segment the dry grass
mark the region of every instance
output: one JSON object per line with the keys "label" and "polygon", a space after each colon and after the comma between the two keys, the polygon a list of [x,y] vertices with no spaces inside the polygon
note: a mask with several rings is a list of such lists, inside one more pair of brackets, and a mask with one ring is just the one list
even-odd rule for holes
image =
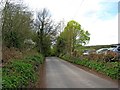
{"label": "dry grass", "polygon": [[10,48],[4,47],[2,49],[2,56],[3,64],[7,62],[11,59],[21,59],[23,55],[22,54],[19,50],[20,49],[12,48],[14,47]]}
{"label": "dry grass", "polygon": [[21,50],[18,49],[13,47],[9,48],[5,47],[2,47],[2,58],[3,64],[8,62],[9,60],[14,59],[21,59],[27,56],[35,55],[38,54],[37,50],[34,49],[28,50],[25,49]]}
{"label": "dry grass", "polygon": [[82,57],[85,58],[89,60],[94,60],[107,62],[116,61],[120,61],[118,59],[119,55],[117,53],[109,51],[110,52],[108,52],[105,54],[92,54]]}

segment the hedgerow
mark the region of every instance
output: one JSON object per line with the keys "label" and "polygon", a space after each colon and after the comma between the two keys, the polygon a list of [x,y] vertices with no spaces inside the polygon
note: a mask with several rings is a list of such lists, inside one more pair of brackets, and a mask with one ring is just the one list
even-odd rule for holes
{"label": "hedgerow", "polygon": [[33,55],[35,56],[30,56],[23,59],[24,60],[19,59],[21,60],[15,59],[17,60],[9,60],[11,61],[7,63],[2,69],[2,77],[3,75],[2,80],[2,88],[23,88],[27,87],[30,83],[35,83],[37,79],[37,75],[36,71],[39,69],[37,69],[40,64],[42,64],[44,59],[42,55]]}
{"label": "hedgerow", "polygon": [[120,63],[118,62],[106,62],[94,60],[90,60],[85,58],[86,59],[83,59],[72,57],[65,55],[61,57],[61,58],[70,62],[73,63],[84,66],[97,71],[97,72],[101,72],[105,74],[113,79],[120,79],[120,72],[119,74],[120,68]]}

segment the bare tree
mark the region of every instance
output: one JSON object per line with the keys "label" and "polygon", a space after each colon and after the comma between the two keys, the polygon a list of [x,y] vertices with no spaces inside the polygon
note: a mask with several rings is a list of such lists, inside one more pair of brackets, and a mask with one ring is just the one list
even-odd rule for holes
{"label": "bare tree", "polygon": [[[56,37],[57,30],[57,26],[59,26],[55,24],[52,19],[50,14],[49,10],[48,10],[45,8],[43,9],[39,12],[37,12],[37,17],[35,21],[35,25],[37,29],[38,37],[39,38],[38,41],[39,50],[42,54],[44,51],[43,45],[44,46],[45,46],[44,43],[45,42],[47,42],[43,40],[44,38],[49,37],[51,41],[54,40],[55,35]],[[47,43],[50,44],[50,43],[51,42]]]}

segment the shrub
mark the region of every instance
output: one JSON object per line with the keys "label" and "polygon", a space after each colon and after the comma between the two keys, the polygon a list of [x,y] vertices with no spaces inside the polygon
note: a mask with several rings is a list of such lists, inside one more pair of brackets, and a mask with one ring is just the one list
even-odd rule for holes
{"label": "shrub", "polygon": [[7,63],[10,59],[18,59],[22,58],[22,54],[19,50],[19,49],[11,47],[12,48],[3,47],[2,50],[2,55],[3,63]]}
{"label": "shrub", "polygon": [[105,54],[92,54],[82,57],[82,59],[86,59],[98,61],[108,62],[112,62],[119,61],[119,55],[118,54],[114,52],[109,51]]}
{"label": "shrub", "polygon": [[32,65],[28,63],[23,62],[25,61],[19,60],[16,60],[12,61],[4,67],[3,68],[3,86],[2,84],[3,88],[9,87],[10,88],[24,87],[29,84],[27,83],[29,82],[34,82],[36,77],[36,75]]}
{"label": "shrub", "polygon": [[29,62],[34,62],[40,64],[42,64],[44,59],[44,57],[40,54],[38,55],[29,56],[25,57],[25,60]]}
{"label": "shrub", "polygon": [[101,72],[107,75],[108,76],[109,76],[114,79],[120,79],[120,72],[119,74],[120,67],[120,63],[118,62],[106,62],[94,60],[90,60],[85,58],[81,60],[80,58],[77,58],[73,57],[75,58],[71,57],[73,58],[68,57],[72,60],[67,60],[69,59],[64,56],[63,59],[64,59],[70,62],[80,65],[87,67],[91,69],[93,69],[99,72]]}
{"label": "shrub", "polygon": [[25,60],[24,61],[32,64],[33,65],[35,70],[38,70],[39,65],[42,64],[43,64],[44,60],[44,57],[40,54],[38,55],[36,55],[25,57]]}
{"label": "shrub", "polygon": [[114,52],[110,51],[108,51],[106,55],[104,57],[104,61],[106,62],[110,61],[108,62],[114,61],[118,61],[118,54]]}
{"label": "shrub", "polygon": [[3,88],[22,88],[27,86],[31,83],[35,83],[35,82],[37,79],[37,74],[36,72],[37,68],[35,64],[40,65],[42,62],[43,64],[43,59],[44,59],[42,55],[33,55],[35,56],[30,56],[25,58],[22,60],[20,59],[19,61],[18,59],[9,61],[3,68],[2,70],[3,74],[2,72],[3,75],[2,80],[3,78],[2,84]]}

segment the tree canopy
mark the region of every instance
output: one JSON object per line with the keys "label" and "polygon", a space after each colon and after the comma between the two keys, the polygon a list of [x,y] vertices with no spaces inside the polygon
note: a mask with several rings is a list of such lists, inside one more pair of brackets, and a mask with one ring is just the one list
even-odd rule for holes
{"label": "tree canopy", "polygon": [[64,53],[62,52],[65,51],[63,52],[71,55],[74,54],[77,49],[81,47],[80,46],[84,45],[88,43],[90,39],[89,35],[90,37],[90,35],[88,31],[84,31],[81,27],[81,25],[77,22],[73,20],[72,20],[68,22],[66,28],[65,26],[64,30],[60,35],[57,40],[57,44],[56,44],[58,48],[58,52]]}
{"label": "tree canopy", "polygon": [[31,30],[31,24],[32,18],[31,20],[32,15],[31,12],[25,10],[25,8],[20,4],[15,4],[10,2],[6,2],[5,6],[2,13],[2,34],[3,44],[7,46],[7,47],[11,47],[22,48],[24,43],[24,40],[28,38],[30,38],[31,34],[30,36]]}
{"label": "tree canopy", "polygon": [[35,21],[35,25],[37,32],[37,39],[38,37],[37,42],[37,47],[39,48],[39,52],[43,53],[45,55],[49,54],[50,52],[51,47],[52,43],[55,39],[55,37],[57,33],[57,31],[58,25],[54,23],[54,22],[51,17],[49,10],[48,10],[45,8],[43,9],[37,13],[37,17]]}
{"label": "tree canopy", "polygon": [[[62,53],[63,54],[67,54],[72,55],[81,48],[81,46],[85,45],[89,42],[90,38],[90,36],[89,32],[82,29],[80,24],[77,22],[73,20],[69,21],[66,26],[63,21],[61,21],[57,23],[55,23],[51,16],[51,14],[49,10],[45,8],[44,8],[37,12],[36,17],[37,18],[33,18],[33,13],[27,9],[24,5],[20,4],[21,3],[17,4],[10,2],[6,2],[3,10],[2,11],[2,19],[1,17],[2,23],[2,33],[3,45],[7,47],[13,47],[18,48],[20,49],[25,47],[25,41],[32,40],[30,41],[34,41],[34,44],[39,52],[46,56],[50,55],[51,51],[53,55],[53,50],[58,55]],[[65,29],[64,27],[65,26]]]}

